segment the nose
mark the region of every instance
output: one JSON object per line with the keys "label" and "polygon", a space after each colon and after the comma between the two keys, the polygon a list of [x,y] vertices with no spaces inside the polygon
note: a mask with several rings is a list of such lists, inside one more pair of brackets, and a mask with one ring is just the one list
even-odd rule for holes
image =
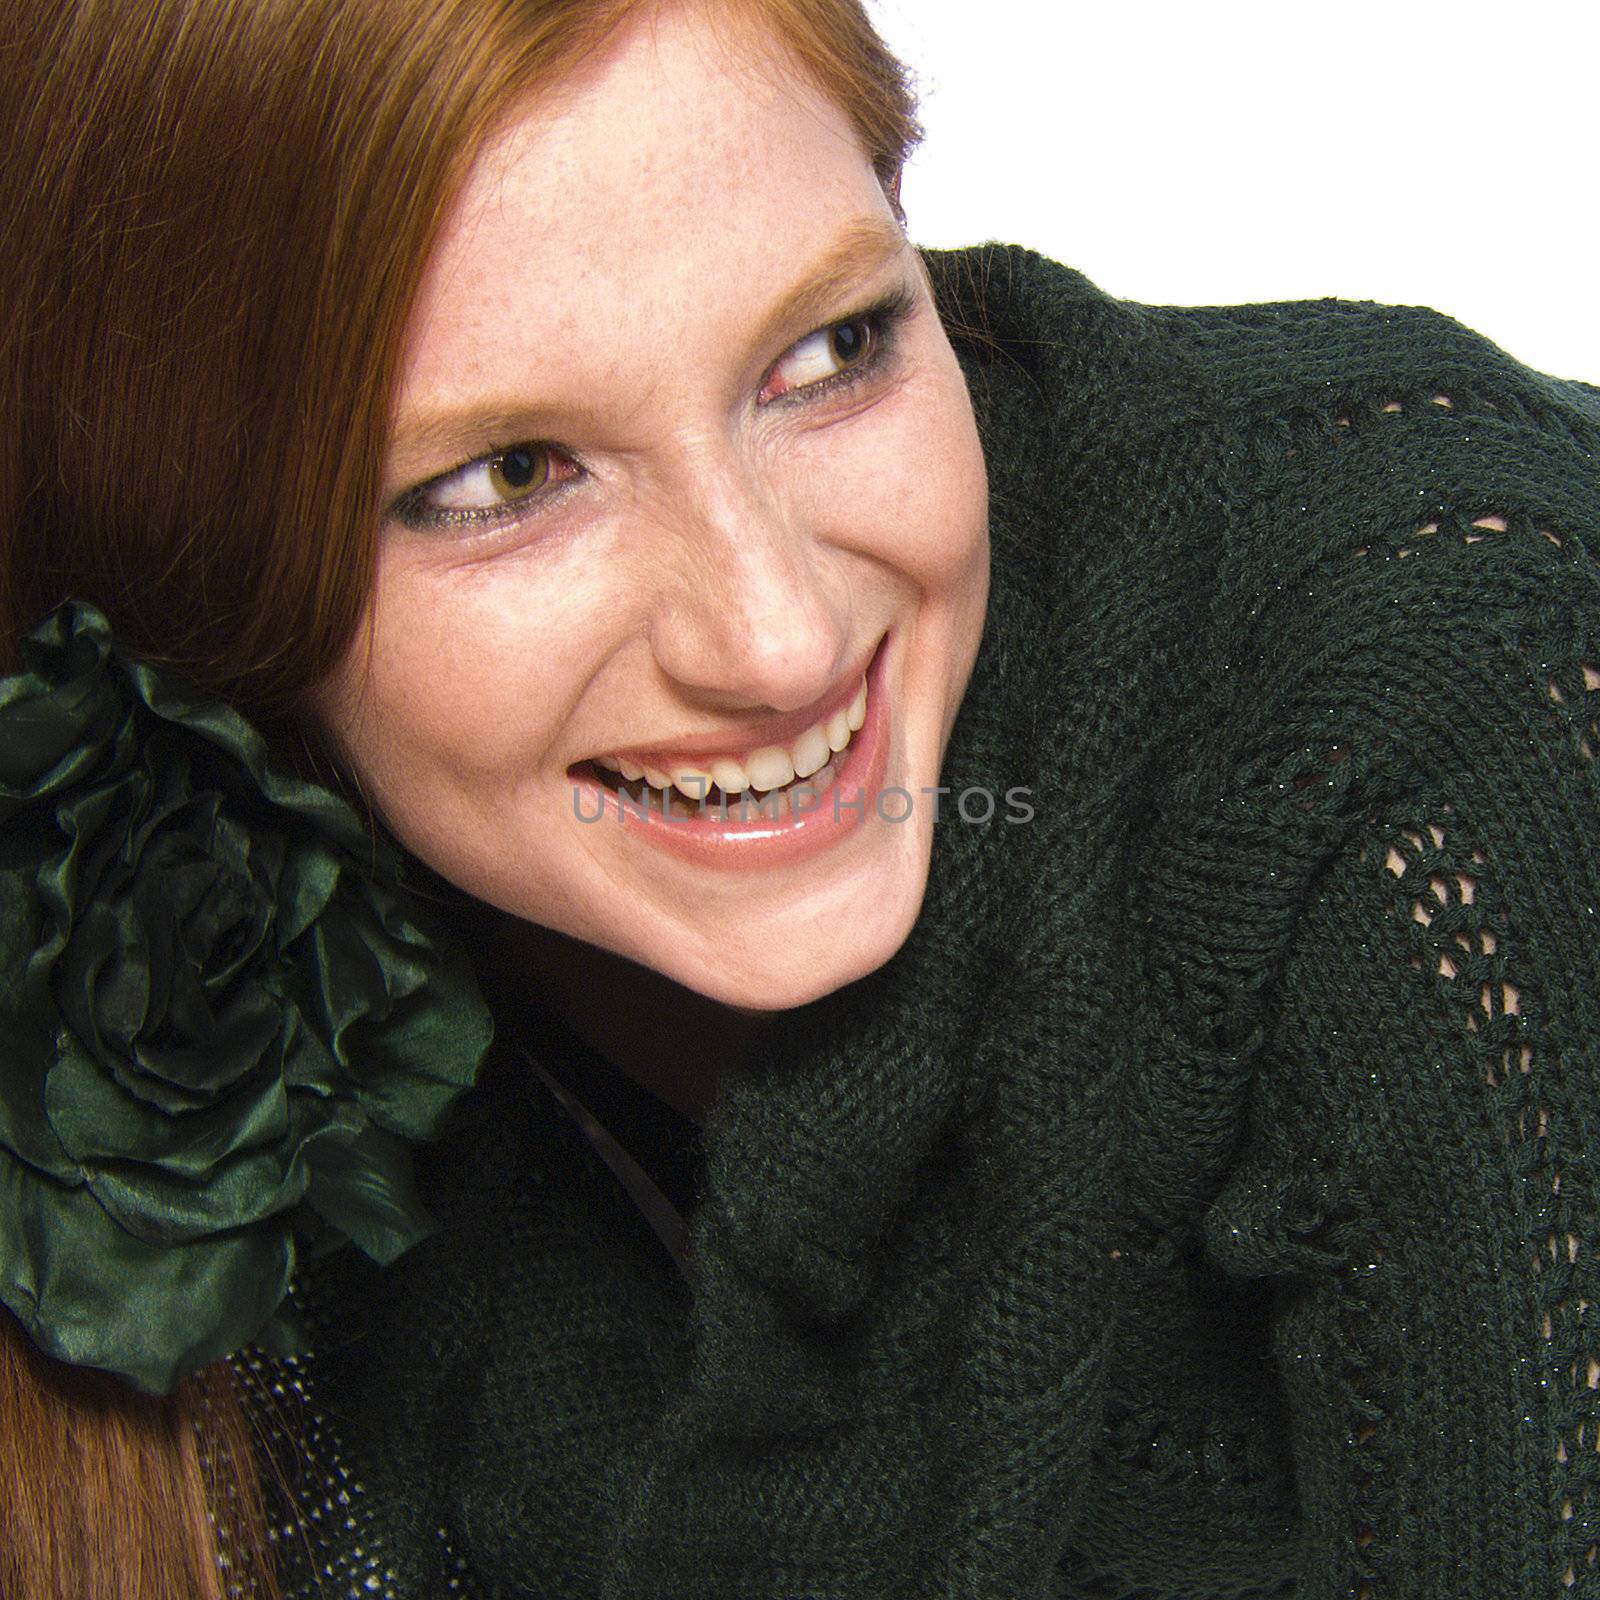
{"label": "nose", "polygon": [[812,525],[812,507],[787,501],[748,464],[728,463],[714,468],[702,459],[690,474],[664,489],[662,514],[670,571],[652,615],[650,638],[656,660],[665,673],[702,703],[726,710],[795,710],[810,704],[836,685],[852,646],[850,590],[819,529]]}

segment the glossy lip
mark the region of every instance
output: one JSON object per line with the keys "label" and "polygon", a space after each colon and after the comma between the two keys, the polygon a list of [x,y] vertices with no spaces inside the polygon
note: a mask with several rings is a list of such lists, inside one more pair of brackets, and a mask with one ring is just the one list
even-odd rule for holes
{"label": "glossy lip", "polygon": [[673,768],[697,764],[707,764],[723,757],[742,762],[751,753],[769,746],[789,746],[802,733],[850,706],[871,661],[881,654],[882,639],[866,663],[861,663],[841,680],[841,686],[809,707],[774,717],[749,731],[732,730],[655,746],[618,747],[597,752],[611,759],[670,773]]}
{"label": "glossy lip", "polygon": [[580,770],[573,776],[575,800],[588,827],[625,829],[628,836],[699,866],[722,870],[761,870],[807,859],[841,841],[863,826],[884,783],[889,750],[889,713],[883,688],[888,639],[886,634],[867,668],[868,704],[864,726],[854,734],[832,784],[817,795],[815,807],[798,816],[740,821],[736,802],[729,802],[727,821],[719,821],[715,806],[685,818],[665,816],[657,809],[623,805],[618,792],[603,786]]}

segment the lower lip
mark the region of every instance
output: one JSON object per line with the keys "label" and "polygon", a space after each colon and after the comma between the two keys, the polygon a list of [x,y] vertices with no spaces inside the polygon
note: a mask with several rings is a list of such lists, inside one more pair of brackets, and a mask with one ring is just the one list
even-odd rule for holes
{"label": "lower lip", "polygon": [[[859,829],[875,809],[886,772],[888,751],[888,711],[882,689],[885,649],[881,644],[867,672],[867,709],[862,728],[854,733],[828,789],[816,793],[813,808],[777,819],[753,815],[741,821],[737,800],[727,802],[727,821],[720,821],[715,806],[683,817],[663,815],[657,808],[623,804],[618,793],[586,777],[577,776],[579,813],[590,826],[622,826],[630,836],[699,866],[728,870],[759,870],[799,862],[825,851]],[[597,801],[603,803],[604,815],[597,815]]]}

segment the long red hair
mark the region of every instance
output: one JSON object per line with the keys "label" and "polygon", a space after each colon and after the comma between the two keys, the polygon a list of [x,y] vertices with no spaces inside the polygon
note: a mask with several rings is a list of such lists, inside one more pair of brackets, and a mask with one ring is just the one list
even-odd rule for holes
{"label": "long red hair", "polygon": [[[0,0],[0,125],[10,127],[0,183],[0,641],[6,648],[65,596],[96,602],[126,645],[167,664],[273,726],[293,714],[350,644],[372,582],[381,460],[408,315],[431,241],[470,156],[514,104],[558,82],[646,0]],[[245,1413],[223,1363],[160,1398],[138,1395],[113,1379],[47,1362],[0,1310],[0,1594],[19,1600],[222,1600],[216,1557],[220,1525],[241,1592],[274,1595]],[[847,113],[882,180],[892,184],[917,134],[908,82],[854,0],[714,0],[707,15],[768,29]]]}

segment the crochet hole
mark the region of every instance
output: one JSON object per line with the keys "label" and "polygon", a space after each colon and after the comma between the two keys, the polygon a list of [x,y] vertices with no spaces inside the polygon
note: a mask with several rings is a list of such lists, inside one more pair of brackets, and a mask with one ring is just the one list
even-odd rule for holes
{"label": "crochet hole", "polygon": [[[1587,663],[1580,663],[1585,696],[1600,687],[1600,670]],[[1550,700],[1559,705],[1567,705],[1568,698],[1557,679],[1551,677],[1547,682],[1547,690]]]}
{"label": "crochet hole", "polygon": [[[1563,1240],[1554,1231],[1547,1235],[1544,1248],[1552,1265],[1558,1264],[1562,1249]],[[1579,1242],[1577,1236],[1568,1233],[1564,1236],[1565,1252],[1569,1265],[1576,1263],[1579,1253]]]}
{"label": "crochet hole", "polygon": [[[1548,1136],[1549,1124],[1548,1112],[1543,1108],[1539,1108],[1537,1113],[1538,1123],[1535,1137],[1544,1138]],[[1527,1136],[1527,1110],[1522,1110],[1517,1113],[1517,1122],[1519,1137],[1525,1140]]]}
{"label": "crochet hole", "polygon": [[[1385,865],[1392,874],[1397,877],[1403,876],[1407,869],[1406,859],[1396,846],[1391,846],[1385,858]],[[1402,837],[1420,854],[1425,847],[1422,835],[1415,831],[1407,830],[1402,833]],[[1442,848],[1444,841],[1444,832],[1435,824],[1427,824],[1427,832],[1435,849]]]}
{"label": "crochet hole", "polygon": [[[1330,776],[1329,769],[1341,764],[1349,758],[1352,746],[1346,744],[1336,744],[1327,747],[1320,755],[1320,765],[1309,771],[1297,773],[1291,781],[1297,791],[1303,791],[1319,786],[1326,787],[1334,783],[1334,779]],[[1311,748],[1307,747],[1306,754],[1311,754]]]}

